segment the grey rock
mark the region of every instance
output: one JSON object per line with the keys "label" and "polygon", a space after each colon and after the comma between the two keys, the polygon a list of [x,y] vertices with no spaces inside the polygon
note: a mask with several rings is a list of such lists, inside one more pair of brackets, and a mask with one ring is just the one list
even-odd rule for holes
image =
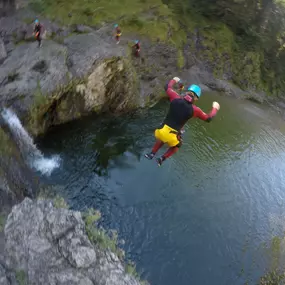
{"label": "grey rock", "polygon": [[111,44],[104,40],[99,36],[94,33],[84,34],[71,36],[65,39],[64,42],[68,49],[68,55],[70,62],[72,62],[71,70],[74,76],[81,77],[86,75],[93,70],[92,69],[98,60],[115,56],[122,56],[125,52],[121,49],[117,48],[117,46]]}
{"label": "grey rock", "polygon": [[77,34],[84,33],[89,33],[91,32],[92,34],[93,30],[93,29],[87,26],[83,25],[76,25],[76,24],[72,26],[72,32],[75,33],[79,33]]}
{"label": "grey rock", "polygon": [[10,285],[10,283],[7,278],[6,271],[2,265],[0,263],[0,284],[3,285]]}
{"label": "grey rock", "polygon": [[229,82],[228,81],[215,78],[213,75],[197,65],[195,65],[190,68],[182,73],[182,79],[186,78],[186,79],[189,83],[190,84],[200,84],[202,89],[202,91],[211,91],[211,90],[225,93],[227,95],[235,97],[240,98],[245,92],[241,90],[241,89]]}
{"label": "grey rock", "polygon": [[6,268],[6,266],[4,266],[5,262],[4,261],[4,257],[0,256],[0,285],[22,285],[20,284],[19,284],[16,277],[15,272],[12,271]]}
{"label": "grey rock", "polygon": [[0,193],[0,213],[3,212],[10,211],[10,209],[17,201],[21,201],[24,197],[24,195],[28,195],[32,197],[39,185],[35,182],[34,177],[31,171],[27,166],[16,144],[4,130],[0,128]]}
{"label": "grey rock", "polygon": [[2,63],[7,56],[7,54],[4,43],[1,37],[0,38],[0,64]]}
{"label": "grey rock", "polygon": [[7,106],[12,104],[16,109],[23,112],[28,110],[34,102],[34,97],[35,93],[47,94],[51,94],[58,86],[67,82],[68,74],[68,69],[66,65],[66,48],[52,41],[45,41],[43,48],[38,48],[36,43],[29,43],[20,45],[15,48],[11,54],[2,65],[0,71],[0,96],[2,103],[5,102]]}
{"label": "grey rock", "polygon": [[[26,198],[22,203],[13,207],[12,211],[9,215],[5,227],[5,236],[6,240],[5,249],[5,266],[11,270],[23,270],[30,284],[44,285],[48,284],[53,285],[76,285],[80,284],[85,285],[139,285],[140,282],[125,272],[123,264],[114,253],[102,249],[98,246],[93,246],[86,235],[85,226],[81,216],[81,213],[65,209],[58,209],[54,207],[51,201],[40,200],[36,201]],[[4,273],[3,282],[7,279]],[[0,266],[0,272],[4,272],[2,268]]]}

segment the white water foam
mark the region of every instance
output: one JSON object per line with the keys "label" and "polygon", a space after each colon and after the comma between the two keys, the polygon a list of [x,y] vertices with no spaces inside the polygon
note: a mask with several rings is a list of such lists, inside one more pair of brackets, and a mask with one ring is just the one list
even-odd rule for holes
{"label": "white water foam", "polygon": [[37,148],[33,141],[32,137],[28,133],[24,128],[22,124],[17,116],[14,112],[9,109],[4,109],[1,114],[5,122],[8,126],[22,154],[27,161],[30,166],[44,175],[51,175],[52,171],[60,166],[60,157],[57,155],[50,158],[45,158],[41,152]]}

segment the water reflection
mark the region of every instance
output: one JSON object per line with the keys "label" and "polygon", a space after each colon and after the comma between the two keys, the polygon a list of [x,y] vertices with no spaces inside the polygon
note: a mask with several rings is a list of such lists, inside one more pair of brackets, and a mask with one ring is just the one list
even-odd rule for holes
{"label": "water reflection", "polygon": [[100,176],[104,176],[108,175],[108,169],[114,167],[122,166],[127,166],[126,162],[121,159],[120,160],[116,159],[128,150],[132,153],[132,149],[135,144],[135,139],[128,130],[128,126],[127,122],[119,119],[112,119],[111,121],[105,122],[103,121],[99,123],[95,134],[91,141],[90,145],[95,152],[95,165],[93,171]]}

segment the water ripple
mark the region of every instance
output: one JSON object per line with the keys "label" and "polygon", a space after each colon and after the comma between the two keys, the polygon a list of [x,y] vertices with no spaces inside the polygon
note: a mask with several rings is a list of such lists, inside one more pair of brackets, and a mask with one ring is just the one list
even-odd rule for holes
{"label": "water ripple", "polygon": [[[166,105],[158,106],[150,110],[141,111],[136,115],[123,118],[95,120],[92,118],[67,129],[62,129],[49,135],[42,144],[42,148],[60,154],[63,160],[62,168],[51,176],[52,182],[65,185],[64,195],[75,209],[94,207],[102,211],[102,223],[105,227],[118,229],[120,237],[126,241],[124,247],[128,257],[135,260],[139,270],[154,285],[179,285],[198,284],[209,285],[244,284],[252,272],[255,279],[263,272],[253,264],[254,259],[261,262],[263,267],[265,259],[257,250],[262,242],[270,240],[273,232],[278,234],[283,228],[282,217],[285,213],[284,209],[285,197],[284,187],[285,149],[285,138],[280,121],[271,114],[248,102],[233,102],[230,98],[218,97],[223,107],[220,113],[210,125],[195,119],[185,126],[184,142],[180,150],[159,168],[154,161],[149,161],[143,158],[143,154],[150,150],[155,140],[153,134],[154,130],[164,118]],[[206,105],[216,99],[212,95],[203,99]],[[159,155],[165,151],[165,147],[159,151]],[[241,276],[241,270],[247,273]]]}

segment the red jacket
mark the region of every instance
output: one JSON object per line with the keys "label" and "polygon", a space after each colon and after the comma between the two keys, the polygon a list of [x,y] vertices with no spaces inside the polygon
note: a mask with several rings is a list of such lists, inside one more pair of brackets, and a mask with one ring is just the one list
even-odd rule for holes
{"label": "red jacket", "polygon": [[[193,104],[193,118],[195,117],[200,119],[204,121],[211,121],[212,118],[216,115],[218,110],[214,108],[212,108],[211,112],[208,114],[207,114],[200,109],[200,108]],[[182,100],[192,101],[192,100],[191,96],[187,95],[184,97],[182,97],[177,93],[172,88],[176,83],[177,82],[173,79],[169,81],[166,92],[170,100],[171,101],[175,99],[179,98]]]}
{"label": "red jacket", "polygon": [[140,43],[138,43],[132,46],[134,47],[138,50],[140,50]]}

